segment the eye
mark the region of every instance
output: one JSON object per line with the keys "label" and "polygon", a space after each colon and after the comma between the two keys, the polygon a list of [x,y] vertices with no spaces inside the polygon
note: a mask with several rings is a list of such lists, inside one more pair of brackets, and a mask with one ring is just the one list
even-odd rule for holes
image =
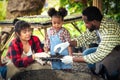
{"label": "eye", "polygon": [[20,32],[26,33],[28,31],[24,30]]}

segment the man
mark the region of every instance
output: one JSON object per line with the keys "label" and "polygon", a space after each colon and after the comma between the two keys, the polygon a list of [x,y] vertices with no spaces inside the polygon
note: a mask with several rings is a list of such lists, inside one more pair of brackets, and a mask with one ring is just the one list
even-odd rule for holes
{"label": "man", "polygon": [[[54,49],[55,52],[57,49],[57,48],[61,48],[61,50],[62,50],[68,46],[66,45],[75,46],[84,46],[89,44],[96,40],[97,40],[97,36],[99,36],[100,40],[99,42],[99,46],[97,47],[92,48],[88,49],[87,50],[83,52],[83,56],[81,57],[75,57],[67,56],[60,60],[63,60],[61,61],[65,63],[74,62],[72,61],[77,62],[84,62],[88,63],[88,65],[92,72],[95,73],[95,69],[96,65],[95,64],[103,61],[109,54],[113,49],[114,48],[118,45],[120,45],[120,25],[114,21],[110,19],[108,19],[104,17],[103,16],[98,8],[93,6],[89,6],[91,7],[88,7],[84,10],[83,10],[82,14],[82,18],[88,30],[73,41],[69,42],[67,42],[57,45]],[[113,73],[109,74],[112,75],[112,74]]]}

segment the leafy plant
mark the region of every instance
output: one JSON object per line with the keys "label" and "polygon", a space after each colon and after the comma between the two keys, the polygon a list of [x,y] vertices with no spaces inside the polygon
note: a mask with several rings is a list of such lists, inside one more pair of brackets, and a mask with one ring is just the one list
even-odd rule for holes
{"label": "leafy plant", "polygon": [[85,5],[79,2],[75,2],[74,0],[60,0],[60,5],[61,7],[65,7],[69,12],[69,14],[80,13],[81,13],[82,9],[86,6]]}
{"label": "leafy plant", "polygon": [[0,3],[0,20],[4,20],[6,16],[6,10],[7,4],[7,0],[1,0]]}
{"label": "leafy plant", "polygon": [[[65,7],[68,11],[69,15],[73,14],[77,14],[75,15],[80,14],[81,14],[83,8],[84,9],[86,6],[85,5],[79,2],[75,2],[75,0],[60,0],[60,5],[61,7]],[[72,38],[79,36],[80,34],[86,30],[84,23],[80,20],[77,21],[73,23],[76,24],[74,26],[71,24],[66,24],[64,25],[66,29],[70,32]],[[75,26],[78,28],[76,29],[80,29],[78,30],[80,31],[76,30]]]}
{"label": "leafy plant", "polygon": [[104,4],[103,2],[103,11],[104,15],[108,16],[107,17],[115,19],[119,24],[120,22],[120,0],[111,0],[113,1],[107,0],[103,0]]}

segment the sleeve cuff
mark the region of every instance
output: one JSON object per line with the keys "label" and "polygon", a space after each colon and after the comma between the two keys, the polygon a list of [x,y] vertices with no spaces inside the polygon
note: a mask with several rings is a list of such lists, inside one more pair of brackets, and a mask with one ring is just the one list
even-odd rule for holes
{"label": "sleeve cuff", "polygon": [[79,42],[77,38],[73,39],[77,42],[76,48],[80,47],[79,46]]}
{"label": "sleeve cuff", "polygon": [[89,60],[88,57],[89,56],[83,56],[83,57],[85,61],[86,62],[91,64],[95,64]]}

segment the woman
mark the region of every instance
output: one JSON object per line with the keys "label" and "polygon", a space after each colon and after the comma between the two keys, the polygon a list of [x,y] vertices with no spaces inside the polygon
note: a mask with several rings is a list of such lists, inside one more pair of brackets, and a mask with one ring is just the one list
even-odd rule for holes
{"label": "woman", "polygon": [[[22,71],[27,70],[39,69],[40,68],[40,64],[35,61],[36,59],[36,57],[42,57],[40,53],[44,51],[43,50],[41,46],[41,43],[38,37],[37,36],[33,36],[32,34],[32,30],[29,23],[26,22],[21,20],[15,19],[13,23],[15,23],[14,26],[15,26],[15,30],[16,38],[13,39],[10,44],[8,49],[7,56],[9,60],[10,61],[6,64],[7,65],[0,68],[1,75],[3,78],[7,78],[7,79],[12,77],[12,76],[18,72]],[[43,56],[45,57],[48,55],[46,54]]]}

